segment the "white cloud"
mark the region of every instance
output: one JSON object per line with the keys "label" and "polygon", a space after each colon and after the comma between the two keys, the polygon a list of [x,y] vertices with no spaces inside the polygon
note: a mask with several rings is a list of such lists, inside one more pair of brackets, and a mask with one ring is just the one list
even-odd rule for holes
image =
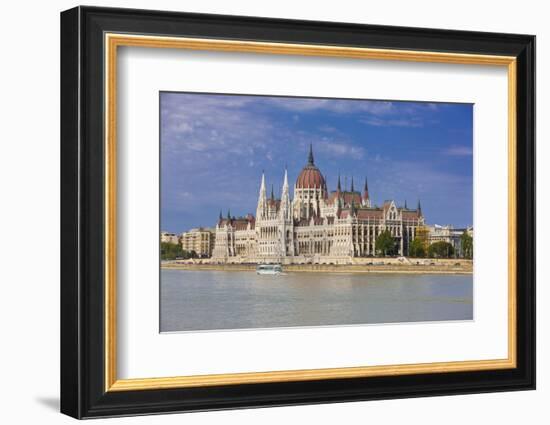
{"label": "white cloud", "polygon": [[451,156],[471,156],[473,153],[472,147],[466,146],[460,146],[456,145],[450,147],[444,151],[444,154]]}
{"label": "white cloud", "polygon": [[361,147],[355,146],[349,143],[340,141],[335,141],[331,139],[327,138],[323,138],[315,142],[315,149],[320,152],[325,153],[331,156],[348,157],[354,159],[363,159],[366,154],[366,150]]}
{"label": "white cloud", "polygon": [[417,128],[424,127],[426,123],[431,124],[435,124],[439,121],[433,118],[433,114],[439,110],[441,105],[434,103],[400,102],[387,102],[391,107],[385,109],[385,113],[378,113],[375,111],[367,111],[370,112],[359,121],[364,124],[377,127],[402,127]]}
{"label": "white cloud", "polygon": [[424,122],[418,117],[414,117],[402,119],[386,119],[375,117],[370,117],[359,121],[366,124],[371,126],[382,127],[412,127],[416,128],[424,126]]}
{"label": "white cloud", "polygon": [[272,106],[291,111],[306,113],[314,111],[326,111],[340,114],[343,113],[367,113],[375,115],[384,115],[391,114],[394,110],[394,103],[389,101],[374,101],[357,99],[357,100],[350,99],[346,100],[330,99],[302,98],[293,98],[290,102],[288,98],[264,98],[262,101]]}
{"label": "white cloud", "polygon": [[256,149],[263,149],[270,137],[273,124],[259,114],[255,114],[252,108],[243,108],[253,102],[254,98],[239,96],[204,96],[181,93],[164,93],[161,98],[162,104],[162,126],[163,148],[166,152],[174,153],[197,152],[209,152],[213,158],[222,158],[228,155],[237,156],[246,156]]}
{"label": "white cloud", "polygon": [[334,127],[326,125],[323,125],[319,127],[319,130],[323,132],[329,133],[333,133],[337,132],[337,129]]}

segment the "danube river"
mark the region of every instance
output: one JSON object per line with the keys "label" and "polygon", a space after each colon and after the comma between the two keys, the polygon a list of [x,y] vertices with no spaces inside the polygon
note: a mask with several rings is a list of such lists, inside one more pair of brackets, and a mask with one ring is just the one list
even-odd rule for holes
{"label": "danube river", "polygon": [[449,274],[331,273],[297,272],[280,275],[261,275],[248,271],[198,271],[161,269],[161,332],[306,326],[320,326],[450,320],[471,320],[473,316],[473,278],[471,274]]}

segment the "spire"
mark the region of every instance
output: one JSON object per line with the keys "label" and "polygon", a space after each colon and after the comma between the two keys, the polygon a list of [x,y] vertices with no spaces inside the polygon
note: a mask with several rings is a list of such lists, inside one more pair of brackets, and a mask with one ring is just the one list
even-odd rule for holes
{"label": "spire", "polygon": [[231,220],[230,208],[229,210],[228,208],[227,219],[230,220]]}
{"label": "spire", "polygon": [[369,191],[368,186],[368,181],[366,175],[365,177],[364,190],[362,200],[362,205],[370,208],[371,207]]}
{"label": "spire", "polygon": [[262,171],[261,183],[256,213],[256,217],[257,219],[261,219],[265,216],[267,203],[266,187],[265,182],[265,173]]}
{"label": "spire", "polygon": [[265,201],[266,195],[266,194],[265,175],[263,171],[262,173],[260,189],[259,198],[259,202],[264,201]]}
{"label": "spire", "polygon": [[271,200],[273,201],[275,199],[274,196],[274,187],[272,182],[271,189]]}
{"label": "spire", "polygon": [[283,192],[286,186],[287,190],[288,188],[288,182],[287,169],[285,165],[284,181],[283,184]]}
{"label": "spire", "polygon": [[421,206],[420,200],[418,200],[417,211],[419,215],[422,215]]}
{"label": "spire", "polygon": [[284,178],[281,196],[281,200],[280,213],[282,218],[287,219],[291,219],[291,205],[289,192],[288,181],[287,170],[285,166]]}
{"label": "spire", "polygon": [[354,180],[352,175],[351,182],[351,186],[350,191],[353,192],[354,192]]}
{"label": "spire", "polygon": [[309,153],[308,158],[308,165],[314,166],[314,160],[312,147],[312,143],[310,143]]}
{"label": "spire", "polygon": [[405,199],[404,208],[404,209],[408,209],[407,205],[407,201]]}
{"label": "spire", "polygon": [[261,189],[261,191],[265,191],[265,173],[262,169],[261,185],[260,191]]}
{"label": "spire", "polygon": [[219,216],[219,220],[222,220],[222,211],[220,208]]}
{"label": "spire", "polygon": [[338,176],[337,189],[339,193],[341,190],[341,184],[340,173],[338,173]]}

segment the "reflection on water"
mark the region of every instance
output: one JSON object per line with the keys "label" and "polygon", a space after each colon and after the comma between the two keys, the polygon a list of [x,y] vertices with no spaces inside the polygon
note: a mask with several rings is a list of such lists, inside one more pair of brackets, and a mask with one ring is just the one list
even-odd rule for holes
{"label": "reflection on water", "polygon": [[473,275],[450,275],[295,273],[280,275],[258,275],[253,272],[195,271],[162,269],[161,274],[161,332],[178,331],[333,325],[452,320],[468,320],[473,318]]}

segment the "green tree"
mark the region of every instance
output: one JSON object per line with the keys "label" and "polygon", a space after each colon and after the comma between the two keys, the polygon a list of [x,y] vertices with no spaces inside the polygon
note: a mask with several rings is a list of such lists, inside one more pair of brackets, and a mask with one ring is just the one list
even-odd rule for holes
{"label": "green tree", "polygon": [[469,259],[473,258],[473,238],[467,232],[465,230],[461,236],[462,256]]}
{"label": "green tree", "polygon": [[173,260],[180,257],[185,257],[184,252],[181,246],[182,245],[165,242],[161,242],[161,250],[160,248],[161,256],[161,260]]}
{"label": "green tree", "polygon": [[429,243],[428,241],[430,232],[429,226],[421,225],[417,227],[415,235],[415,239],[418,239],[422,244],[425,250],[426,251],[428,247]]}
{"label": "green tree", "polygon": [[384,230],[376,237],[375,248],[377,253],[380,253],[384,255],[393,254],[395,250],[395,241],[389,230]]}
{"label": "green tree", "polygon": [[412,257],[418,258],[422,258],[426,256],[426,252],[425,243],[421,239],[415,238],[411,243],[409,247],[409,256]]}
{"label": "green tree", "polygon": [[428,247],[428,256],[431,258],[451,258],[454,254],[454,250],[453,246],[449,243],[444,241],[440,241],[432,244]]}

